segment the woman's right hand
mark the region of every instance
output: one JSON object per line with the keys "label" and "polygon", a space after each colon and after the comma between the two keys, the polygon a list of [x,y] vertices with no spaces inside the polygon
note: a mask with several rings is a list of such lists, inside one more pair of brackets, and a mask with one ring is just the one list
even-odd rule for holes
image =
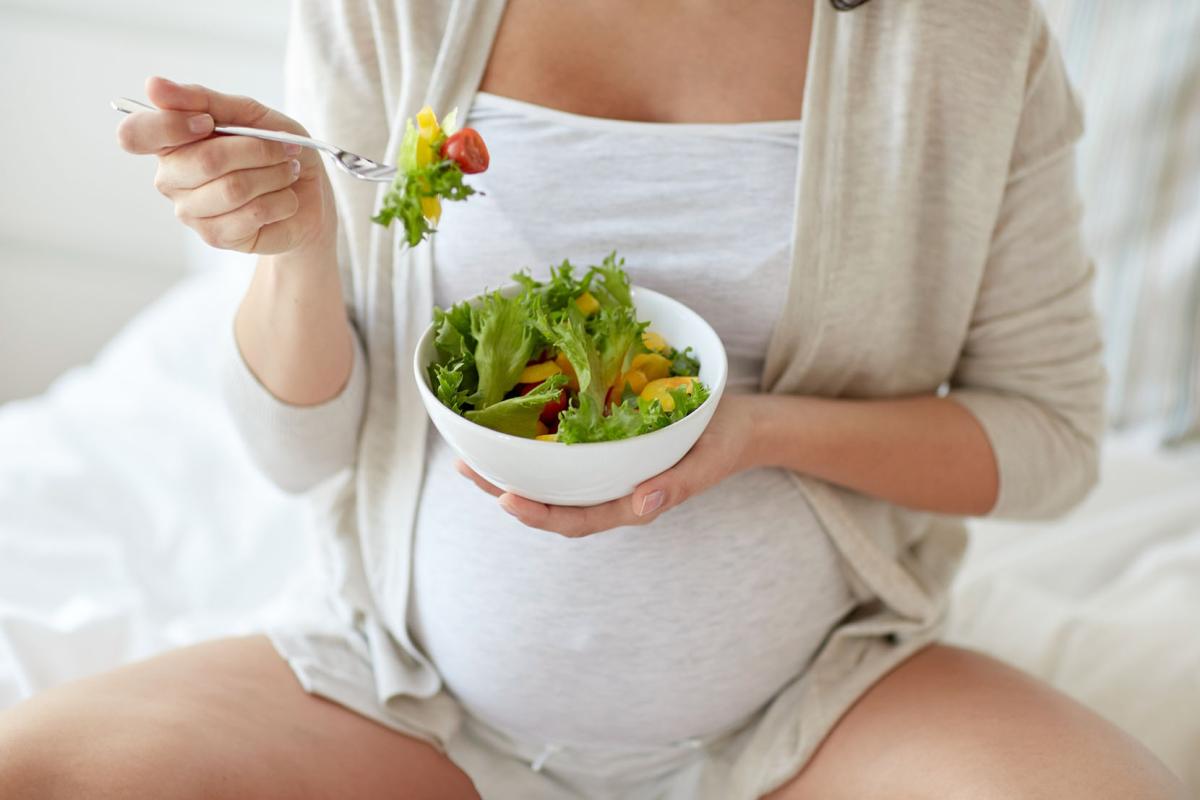
{"label": "woman's right hand", "polygon": [[330,183],[316,150],[234,135],[212,135],[214,119],[223,124],[279,130],[307,136],[307,131],[295,121],[249,98],[218,93],[199,85],[181,85],[162,78],[149,78],[146,83],[147,97],[161,110],[134,113],[123,120],[118,129],[118,141],[127,152],[158,156],[155,187],[174,204],[176,216],[211,246],[248,253],[275,254],[314,249],[333,251],[337,224]]}

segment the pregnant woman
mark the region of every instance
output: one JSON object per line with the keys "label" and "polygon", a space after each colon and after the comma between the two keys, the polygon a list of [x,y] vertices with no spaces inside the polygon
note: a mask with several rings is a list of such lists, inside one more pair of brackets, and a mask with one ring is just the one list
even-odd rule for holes
{"label": "pregnant woman", "polygon": [[[432,243],[405,249],[397,232],[370,223],[381,188],[327,173],[317,155],[254,139],[210,136],[214,122],[305,132],[297,122],[248,99],[152,78],[146,90],[159,111],[134,114],[118,130],[126,150],[158,156],[157,187],[210,245],[262,255],[225,346],[229,405],[258,464],[286,490],[313,492],[329,531],[329,613],[260,636],[203,644],[49,692],[0,717],[0,796],[19,798],[597,798],[697,800],[840,798],[1174,798],[1183,792],[1154,756],[1097,716],[1012,667],[938,642],[968,514],[1031,518],[1058,515],[1085,495],[1096,477],[1103,379],[1071,162],[1082,119],[1046,25],[1035,2],[614,0],[297,3],[288,68],[293,113],[318,137],[372,157],[395,153],[404,119],[424,105],[459,109],[490,145],[493,167],[472,181],[485,195],[447,208]],[[634,281],[682,300],[712,323],[730,352],[730,387],[707,432],[678,465],[619,500],[591,508],[550,507],[501,492],[459,463],[426,423],[407,364],[431,310],[566,257],[590,264],[619,248]]]}

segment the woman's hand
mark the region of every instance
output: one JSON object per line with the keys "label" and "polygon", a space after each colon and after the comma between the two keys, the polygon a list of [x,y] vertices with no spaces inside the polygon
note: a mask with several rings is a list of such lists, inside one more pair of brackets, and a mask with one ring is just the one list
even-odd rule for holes
{"label": "woman's hand", "polygon": [[134,154],[155,154],[159,158],[155,187],[174,203],[176,216],[211,246],[244,252],[276,254],[319,245],[332,253],[336,221],[330,185],[318,154],[310,149],[238,136],[212,136],[215,120],[225,124],[280,130],[307,136],[303,126],[249,98],[222,94],[197,85],[180,85],[162,78],[147,79],[147,97],[162,110],[135,113],[123,120],[117,131],[122,148]]}
{"label": "woman's hand", "polygon": [[526,525],[572,537],[580,537],[622,526],[639,525],[651,522],[664,512],[742,470],[754,466],[753,411],[755,395],[726,395],[721,401],[711,421],[692,449],[672,468],[640,484],[630,496],[591,507],[571,507],[546,505],[503,491],[485,480],[460,460],[456,465],[459,473],[473,481],[481,489],[498,498],[499,505]]}
{"label": "woman's hand", "polygon": [[631,496],[587,508],[548,506],[500,490],[459,462],[458,471],[497,498],[504,509],[528,525],[570,536],[583,536],[620,526],[642,524],[737,472],[753,467],[779,467],[908,508],[954,515],[988,514],[996,502],[999,488],[998,467],[986,432],[972,413],[952,399],[930,395],[866,400],[763,394],[725,396],[708,427],[691,451],[676,466],[638,486]]}

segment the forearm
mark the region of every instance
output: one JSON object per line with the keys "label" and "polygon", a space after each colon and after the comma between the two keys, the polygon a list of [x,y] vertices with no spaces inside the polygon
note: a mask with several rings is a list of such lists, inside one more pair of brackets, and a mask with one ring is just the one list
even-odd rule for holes
{"label": "forearm", "polygon": [[317,405],[335,397],[347,383],[353,364],[352,334],[346,315],[336,260],[336,248],[331,244],[322,244],[309,249],[260,258],[249,288],[236,316],[235,329],[238,346],[244,360],[261,383],[279,400],[297,406]]}
{"label": "forearm", "polygon": [[994,453],[983,429],[970,412],[950,399],[928,396],[875,400],[850,400],[795,396],[761,395],[754,398],[751,464],[786,468],[907,507],[949,514],[980,515],[989,512],[997,500],[999,481]]}

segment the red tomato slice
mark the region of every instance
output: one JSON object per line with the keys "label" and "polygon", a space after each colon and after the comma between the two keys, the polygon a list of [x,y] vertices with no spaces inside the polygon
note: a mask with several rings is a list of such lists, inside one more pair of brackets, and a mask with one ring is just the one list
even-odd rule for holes
{"label": "red tomato slice", "polygon": [[464,128],[445,139],[440,150],[442,156],[455,161],[464,174],[473,174],[483,172],[488,168],[490,161],[489,153],[481,135],[473,128]]}

